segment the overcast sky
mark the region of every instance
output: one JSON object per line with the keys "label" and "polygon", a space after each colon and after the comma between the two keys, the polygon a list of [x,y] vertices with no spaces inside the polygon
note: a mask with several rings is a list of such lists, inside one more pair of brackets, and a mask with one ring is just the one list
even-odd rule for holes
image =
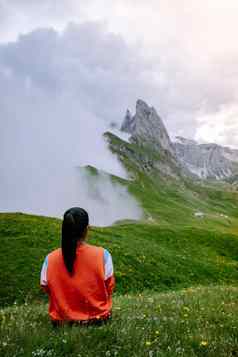
{"label": "overcast sky", "polygon": [[[1,74],[7,76],[18,74],[25,77],[29,84],[43,88],[44,92],[52,91],[53,81],[56,89],[62,79],[67,82],[68,90],[73,92],[79,85],[78,102],[82,105],[89,105],[91,112],[108,120],[119,120],[128,105],[134,110],[134,100],[138,97],[146,99],[151,105],[155,106],[163,118],[171,134],[188,136],[203,140],[238,146],[238,107],[237,102],[238,64],[238,45],[235,37],[238,32],[238,0],[149,0],[80,0],[44,0],[40,1],[28,0],[0,0],[0,39],[2,43],[14,40],[15,44],[1,47]],[[11,56],[2,61],[2,57],[10,50]],[[40,28],[48,28],[48,31],[32,32]],[[45,73],[41,73],[43,64],[47,66]],[[21,34],[28,34],[28,37],[17,37]],[[35,81],[37,75],[40,83]],[[55,63],[56,55],[58,69]],[[85,70],[83,73],[82,62]]]}
{"label": "overcast sky", "polygon": [[[36,191],[36,185],[43,181],[48,182],[49,172],[57,172],[58,167],[70,168],[80,165],[90,164],[125,177],[125,171],[106,149],[100,137],[103,132],[109,128],[112,122],[119,126],[128,107],[134,113],[137,98],[143,99],[156,108],[163,119],[172,137],[179,135],[203,141],[238,147],[238,44],[236,38],[238,31],[238,0],[232,0],[74,0],[0,0],[0,169],[1,187],[9,206],[15,202],[14,194],[10,205],[8,194],[21,187],[19,201]],[[36,182],[35,173],[40,164],[41,174]],[[30,181],[35,183],[31,188],[21,186]],[[21,184],[16,187],[16,177]],[[63,185],[59,181],[58,190]],[[43,196],[39,189],[38,195]]]}

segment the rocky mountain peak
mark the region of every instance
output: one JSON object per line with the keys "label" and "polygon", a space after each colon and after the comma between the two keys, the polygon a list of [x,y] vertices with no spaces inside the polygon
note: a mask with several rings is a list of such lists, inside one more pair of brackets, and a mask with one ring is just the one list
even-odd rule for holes
{"label": "rocky mountain peak", "polygon": [[[238,176],[238,150],[225,147],[213,143],[205,144],[200,144],[193,140],[178,136],[173,144],[171,140],[164,124],[161,118],[157,113],[155,109],[139,98],[136,103],[136,111],[133,116],[128,109],[121,127],[122,131],[131,134],[130,141],[140,146],[149,147],[152,151],[160,153],[160,157],[163,157],[163,162],[164,168],[162,169],[161,161],[159,167],[165,173],[177,171],[186,176],[194,177],[204,179],[226,180]],[[169,169],[173,167],[172,171]]]}
{"label": "rocky mountain peak", "polygon": [[127,109],[125,117],[120,130],[127,133],[132,134],[134,130],[135,122],[135,121],[129,109]]}
{"label": "rocky mountain peak", "polygon": [[138,99],[136,103],[136,113],[140,113],[144,115],[145,115],[145,116],[150,114],[152,108],[148,106],[148,104],[142,100],[140,99]]}
{"label": "rocky mountain peak", "polygon": [[161,149],[169,151],[172,156],[176,156],[174,147],[170,139],[167,131],[162,120],[154,108],[149,106],[147,103],[140,99],[136,103],[136,112],[133,117],[128,109],[125,118],[121,127],[121,130],[131,134],[131,140],[138,143],[142,145],[148,145],[153,147],[154,149],[159,150]]}

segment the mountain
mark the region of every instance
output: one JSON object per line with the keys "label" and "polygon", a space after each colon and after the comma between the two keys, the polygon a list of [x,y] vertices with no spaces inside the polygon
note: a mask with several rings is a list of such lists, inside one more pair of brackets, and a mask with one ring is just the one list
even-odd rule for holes
{"label": "mountain", "polygon": [[[162,120],[153,107],[149,107],[144,101],[138,100],[136,104],[136,112],[133,116],[128,109],[121,127],[121,131],[131,134],[130,142],[142,148],[146,148],[156,154],[158,159],[149,160],[149,167],[158,169],[161,173],[175,177],[184,176],[202,179],[227,180],[232,182],[237,182],[238,168],[238,150],[233,149],[215,144],[200,144],[195,141],[181,137],[177,137],[175,142],[172,142]],[[140,156],[139,161],[143,161],[143,157]],[[148,167],[148,162],[143,165]]]}
{"label": "mountain", "polygon": [[144,101],[138,100],[136,104],[136,112],[134,117],[128,109],[121,127],[121,131],[130,134],[130,144],[124,143],[120,143],[119,152],[115,137],[112,139],[112,134],[106,133],[106,136],[109,142],[112,151],[116,152],[120,155],[125,156],[136,164],[138,168],[147,173],[152,174],[159,172],[166,176],[170,176],[178,179],[180,176],[190,176],[190,173],[185,166],[183,166],[177,156],[175,147],[170,138],[166,128],[162,120],[153,107],[149,107]]}
{"label": "mountain", "polygon": [[222,180],[234,177],[238,174],[238,150],[233,149],[226,147],[220,146],[216,144],[199,144],[195,141],[186,139],[181,137],[177,137],[174,145],[176,152],[177,156],[181,161],[181,162],[188,170],[202,179],[211,179]]}
{"label": "mountain", "polygon": [[156,150],[161,150],[168,151],[173,158],[176,159],[176,155],[175,148],[169,136],[165,126],[162,120],[159,116],[156,111],[153,107],[149,107],[144,101],[138,100],[136,104],[136,112],[133,117],[128,109],[124,120],[121,127],[121,131],[131,134],[131,142],[134,142],[140,145],[153,147]]}
{"label": "mountain", "polygon": [[231,177],[226,179],[227,183],[228,181],[238,192],[238,174],[235,174],[235,175]]}

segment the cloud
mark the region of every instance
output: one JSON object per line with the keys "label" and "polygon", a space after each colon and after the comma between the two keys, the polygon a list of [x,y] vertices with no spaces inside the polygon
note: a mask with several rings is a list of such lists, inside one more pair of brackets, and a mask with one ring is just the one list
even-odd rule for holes
{"label": "cloud", "polygon": [[[123,109],[128,106],[133,110],[134,104],[130,98],[141,97],[157,108],[165,122],[172,136],[181,135],[191,137],[195,137],[198,123],[196,120],[197,114],[201,110],[206,114],[215,114],[222,105],[233,106],[237,101],[237,94],[236,85],[238,78],[237,66],[238,48],[234,40],[234,35],[238,30],[238,0],[230,0],[228,5],[227,0],[160,0],[151,0],[149,4],[147,0],[138,0],[135,7],[135,0],[89,0],[85,1],[63,0],[59,2],[55,0],[44,0],[40,2],[25,0],[16,0],[6,1],[0,0],[0,5],[2,16],[0,23],[0,38],[3,42],[9,38],[15,39],[19,33],[27,33],[35,28],[48,27],[62,32],[66,25],[71,22],[85,24],[85,31],[81,32],[90,43],[95,43],[96,39],[87,35],[93,27],[92,23],[101,22],[104,28],[114,34],[117,45],[120,34],[121,45],[127,47],[126,51],[119,51],[114,47],[104,46],[104,55],[117,63],[118,67],[114,66],[112,72],[102,77],[105,82],[104,91],[109,87],[109,92],[115,102],[120,103]],[[126,76],[131,80],[127,103],[124,102],[124,93],[128,87],[118,90],[122,82],[127,83]],[[84,59],[90,61],[91,56],[85,56],[87,50],[95,58],[91,53],[97,46],[93,48],[84,47]],[[119,77],[120,63],[128,68],[130,62],[129,74],[123,69],[120,74],[125,76]],[[103,71],[101,66],[97,73],[94,69],[91,74],[100,78]],[[114,77],[117,82],[117,89],[111,92],[111,83]],[[72,42],[79,41],[79,37],[70,37]],[[112,51],[117,54],[118,59],[112,57]],[[89,106],[96,102],[95,98],[89,102]],[[94,31],[99,31],[99,25],[95,25]],[[119,53],[129,57],[121,59]],[[114,40],[111,33],[110,37],[112,46]],[[115,108],[117,119],[119,109]],[[110,109],[106,115],[111,116]],[[11,37],[6,35],[11,32]],[[91,22],[90,26],[85,23]]]}
{"label": "cloud", "polygon": [[[142,98],[158,110],[171,134],[237,146],[237,128],[235,121],[238,74],[237,70],[238,48],[233,36],[238,31],[238,4],[236,0],[230,0],[228,6],[225,0],[196,1],[192,0],[151,0],[149,6],[146,0],[138,0],[135,8],[133,0],[110,1],[105,0],[69,1],[44,0],[40,2],[23,0],[0,1],[0,90],[1,116],[0,120],[1,192],[5,206],[18,208],[23,200],[26,204],[35,196],[42,197],[41,204],[50,205],[44,185],[38,188],[42,181],[47,185],[49,173],[53,176],[61,172],[62,180],[54,187],[52,178],[52,199],[61,196],[68,197],[69,178],[75,165],[91,164],[120,175],[126,175],[121,166],[106,149],[100,135],[110,127],[111,122],[120,125],[127,107],[134,111],[136,99]],[[15,42],[6,43],[14,38]],[[17,37],[21,32],[26,34]]]}
{"label": "cloud", "polygon": [[238,104],[233,106],[222,106],[219,111],[213,114],[203,115],[200,116],[196,119],[198,123],[198,128],[196,133],[196,137],[197,141],[204,142],[214,142],[221,145],[228,145],[235,148],[238,148]]}
{"label": "cloud", "polygon": [[[139,92],[143,84],[140,80],[134,79],[135,69],[130,60],[130,51],[120,37],[106,33],[100,25],[85,24],[80,26],[71,25],[61,34],[49,29],[36,30],[32,33],[20,37],[18,41],[0,46],[0,104],[2,109],[0,127],[1,209],[22,210],[47,214],[61,214],[70,202],[74,203],[75,184],[71,182],[75,174],[75,167],[89,164],[124,178],[127,174],[115,157],[111,154],[102,138],[103,132],[110,128],[111,122],[121,122],[125,106],[129,101],[134,102],[137,96],[134,92],[135,82]],[[112,193],[112,197],[118,197],[118,206],[121,206],[120,200],[124,197]]]}
{"label": "cloud", "polygon": [[53,0],[31,1],[33,0],[12,0],[8,1],[4,0],[0,0],[0,41],[3,42],[16,40],[18,35],[28,33],[37,28],[50,27],[59,30],[64,28],[69,21],[78,21],[80,17],[80,10],[79,2],[75,2],[74,0],[61,1]]}
{"label": "cloud", "polygon": [[77,182],[76,197],[78,196],[82,205],[88,211],[91,218],[91,222],[95,225],[104,226],[113,224],[115,222],[126,218],[136,220],[142,218],[142,210],[134,198],[129,195],[126,187],[112,181],[109,176],[104,173],[101,173],[96,176],[90,176],[85,169],[80,168],[77,173]]}

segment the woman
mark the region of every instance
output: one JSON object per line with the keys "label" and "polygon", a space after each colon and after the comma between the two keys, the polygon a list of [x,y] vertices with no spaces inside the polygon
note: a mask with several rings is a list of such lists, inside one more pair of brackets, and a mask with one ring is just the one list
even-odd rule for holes
{"label": "woman", "polygon": [[111,317],[112,301],[112,294],[115,284],[111,254],[105,249],[86,243],[88,235],[89,223],[89,218],[87,213],[83,208],[74,207],[65,212],[62,225],[62,236],[61,249],[57,249],[52,252],[46,257],[41,270],[41,285],[48,294],[49,298],[49,314],[54,326],[66,322],[74,323],[72,322],[87,323],[102,322],[107,320]]}

